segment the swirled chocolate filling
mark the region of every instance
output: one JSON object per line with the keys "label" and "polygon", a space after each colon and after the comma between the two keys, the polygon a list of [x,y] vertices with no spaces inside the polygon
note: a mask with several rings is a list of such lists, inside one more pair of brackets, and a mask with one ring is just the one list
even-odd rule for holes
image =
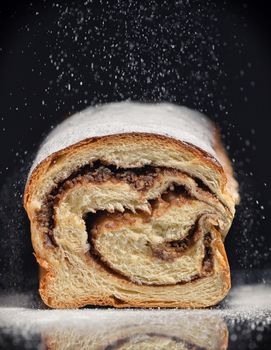
{"label": "swirled chocolate filling", "polygon": [[[36,219],[38,223],[43,230],[45,239],[45,243],[53,247],[58,247],[54,238],[53,231],[55,224],[55,208],[64,192],[70,189],[76,184],[85,181],[91,182],[99,184],[109,180],[126,182],[136,190],[140,192],[144,192],[153,186],[155,179],[161,170],[165,169],[172,170],[172,169],[160,167],[146,166],[139,168],[124,169],[109,165],[102,164],[99,160],[91,164],[86,165],[75,171],[66,179],[58,183],[50,192],[40,210],[36,212]],[[190,229],[188,233],[184,238],[167,242],[160,246],[151,246],[154,256],[162,260],[169,261],[175,258],[192,247],[195,242],[198,238],[198,220]],[[213,258],[211,245],[212,237],[210,233],[206,233],[203,241],[205,252],[204,258],[202,262],[202,269],[205,274],[211,273],[213,266]],[[173,190],[169,187],[160,197],[166,197],[172,192],[179,195],[191,197],[191,195],[184,186],[174,186]],[[99,214],[99,210],[94,214],[86,215],[85,220],[87,229],[90,234],[92,227],[94,220]],[[93,247],[90,237],[89,241],[91,248],[90,253],[101,265],[105,265]],[[205,184],[200,179],[194,179],[199,187],[204,191],[211,192]],[[155,205],[155,200],[149,202],[151,207]],[[193,279],[199,278],[201,276],[194,276]]]}

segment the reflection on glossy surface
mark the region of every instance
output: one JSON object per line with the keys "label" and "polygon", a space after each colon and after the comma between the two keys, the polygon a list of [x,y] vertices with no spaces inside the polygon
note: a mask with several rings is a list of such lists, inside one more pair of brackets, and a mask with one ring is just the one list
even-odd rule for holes
{"label": "reflection on glossy surface", "polygon": [[[3,329],[12,335],[12,339],[22,339],[29,340],[25,347],[32,344],[35,336],[39,336],[39,347],[53,349],[104,349],[108,350],[121,349],[226,349],[228,342],[228,333],[227,326],[221,317],[202,311],[164,310],[99,310],[95,309],[81,310],[36,310],[12,308],[1,309],[8,314],[6,321],[2,325]],[[12,321],[12,327],[9,322]]]}
{"label": "reflection on glossy surface", "polygon": [[226,349],[228,341],[228,333],[226,323],[220,317],[201,314],[198,313],[195,315],[180,311],[122,311],[118,310],[106,311],[100,311],[95,310],[89,311],[93,317],[84,324],[82,323],[73,328],[69,326],[46,332],[45,340],[49,349],[105,349],[107,350],[120,349]]}

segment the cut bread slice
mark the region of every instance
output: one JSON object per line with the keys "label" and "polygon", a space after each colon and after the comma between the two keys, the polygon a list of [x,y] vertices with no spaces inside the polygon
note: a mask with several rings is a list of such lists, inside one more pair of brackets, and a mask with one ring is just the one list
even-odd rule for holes
{"label": "cut bread slice", "polygon": [[[41,267],[40,294],[47,305],[58,308],[79,307],[89,304],[122,307],[206,307],[218,303],[227,293],[230,287],[230,274],[223,241],[231,225],[239,198],[230,163],[220,143],[217,131],[205,117],[188,109],[167,104],[116,103],[90,109],[69,118],[53,131],[43,143],[31,170],[25,192],[25,206],[31,222],[32,241],[36,257]],[[166,127],[160,125],[162,118]],[[113,124],[108,126],[109,119]]]}

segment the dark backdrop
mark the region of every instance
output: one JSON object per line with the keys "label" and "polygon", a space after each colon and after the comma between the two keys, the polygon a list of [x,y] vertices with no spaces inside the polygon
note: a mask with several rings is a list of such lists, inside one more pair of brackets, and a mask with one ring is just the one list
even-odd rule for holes
{"label": "dark backdrop", "polygon": [[24,291],[37,287],[37,266],[33,257],[27,218],[22,207],[22,194],[28,170],[38,146],[46,133],[67,115],[93,104],[127,99],[146,101],[169,101],[184,105],[204,112],[220,125],[225,145],[234,164],[242,198],[232,229],[226,240],[226,247],[232,270],[242,269],[248,276],[253,269],[270,268],[270,205],[270,183],[271,178],[270,155],[271,67],[268,2],[212,1],[125,1],[40,1],[0,2],[0,141],[1,145],[0,200],[0,288],[6,291]]}

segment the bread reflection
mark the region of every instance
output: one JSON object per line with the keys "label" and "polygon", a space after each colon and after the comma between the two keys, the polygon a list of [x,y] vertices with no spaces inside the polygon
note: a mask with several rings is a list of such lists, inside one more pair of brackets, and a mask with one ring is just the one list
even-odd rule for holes
{"label": "bread reflection", "polygon": [[187,349],[191,350],[202,349],[227,349],[228,343],[228,331],[226,323],[219,317],[211,315],[202,311],[197,312],[168,311],[143,311],[130,310],[126,311],[112,310],[105,311],[101,310],[93,310],[93,318],[88,312],[88,318],[73,319],[47,332],[44,336],[44,341],[48,349],[53,350],[93,349],[98,350],[120,350],[127,349],[131,350],[148,349]]}

